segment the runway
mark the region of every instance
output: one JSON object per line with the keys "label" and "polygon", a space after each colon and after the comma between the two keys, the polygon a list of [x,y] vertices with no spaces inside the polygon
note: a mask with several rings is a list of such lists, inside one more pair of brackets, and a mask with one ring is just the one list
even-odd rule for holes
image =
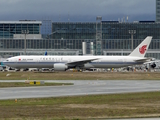
{"label": "runway", "polygon": [[[28,98],[34,98],[53,97],[70,96],[87,95],[106,94],[125,93],[141,92],[154,91],[160,91],[160,81],[148,80],[45,80],[45,82],[49,82],[68,83],[74,83],[74,85],[52,86],[48,86],[40,87],[42,86],[34,87],[20,87],[4,88],[0,88],[0,99],[2,100],[9,99]],[[25,80],[0,80],[0,82],[25,82]]]}

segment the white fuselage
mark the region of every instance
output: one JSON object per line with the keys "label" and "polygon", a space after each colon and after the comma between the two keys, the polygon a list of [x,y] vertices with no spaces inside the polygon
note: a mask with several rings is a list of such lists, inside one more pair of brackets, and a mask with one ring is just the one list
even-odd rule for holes
{"label": "white fuselage", "polygon": [[[143,64],[143,62],[136,62],[136,60],[142,59],[141,57],[123,56],[18,56],[10,58],[9,58],[5,61],[3,63],[8,66],[10,67],[17,68],[54,68],[54,64],[63,64],[68,65],[68,68],[72,68],[79,67],[79,66],[83,68],[89,69],[90,68],[116,68],[123,67],[140,64]],[[82,61],[86,61],[90,60],[92,61],[86,62],[83,64],[82,65]]]}

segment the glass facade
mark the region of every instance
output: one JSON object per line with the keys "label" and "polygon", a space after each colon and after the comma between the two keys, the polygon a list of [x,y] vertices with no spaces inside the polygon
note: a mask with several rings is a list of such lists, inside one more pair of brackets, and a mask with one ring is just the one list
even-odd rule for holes
{"label": "glass facade", "polygon": [[[107,54],[105,55],[122,55],[121,51],[127,51],[129,52],[124,52],[123,55],[128,55],[131,51],[131,33],[130,35],[128,31],[133,30],[137,32],[134,35],[133,48],[137,47],[138,44],[148,36],[153,36],[153,39],[150,45],[149,50],[150,48],[150,53],[145,56],[159,58],[160,40],[160,32],[159,34],[160,28],[160,23],[158,23],[154,21],[138,21],[131,23],[123,22],[125,23],[120,23],[117,21],[102,21],[102,47],[103,51],[109,51],[105,53]],[[60,39],[58,40],[64,39],[68,41],[68,45],[73,43],[69,43],[73,40],[75,43],[72,44],[81,43],[84,41],[89,42],[96,42],[96,23],[69,23],[67,22],[63,23],[59,23],[55,22],[53,23],[52,24],[52,33],[55,33],[50,36],[53,40]],[[81,44],[76,46],[78,49]],[[117,50],[117,53],[113,52]]]}
{"label": "glass facade", "polygon": [[54,22],[56,23],[52,23],[52,33],[53,33],[50,37],[54,39],[95,39],[96,29],[96,23],[66,23],[68,22],[64,23],[58,23]]}
{"label": "glass facade", "polygon": [[[54,39],[27,39],[26,42],[26,48],[29,49],[58,49],[56,50],[61,49],[72,49],[70,50],[78,49],[82,49],[82,42],[87,41],[85,40],[68,40],[62,39],[64,40]],[[0,49],[24,49],[24,39],[0,39]],[[94,40],[90,40],[87,42],[89,42]]]}
{"label": "glass facade", "polygon": [[13,38],[14,34],[22,34],[22,30],[28,30],[29,32],[29,34],[40,34],[40,30],[41,22],[33,21],[20,21],[16,22],[10,21],[6,22],[4,21],[0,21],[0,39],[3,38]]}
{"label": "glass facade", "polygon": [[160,22],[160,0],[156,0],[156,22]]}
{"label": "glass facade", "polygon": [[[75,51],[81,51],[82,49],[82,42],[88,42],[86,43],[94,42],[94,45],[96,41],[94,40],[84,40],[80,39],[74,40],[70,40],[62,39],[64,40],[58,39],[41,39],[37,40],[33,39],[28,39],[27,42],[26,46],[27,50],[33,50],[32,54],[36,54],[37,50],[38,52],[42,50],[42,53],[46,51],[50,50],[53,52],[52,56],[53,55],[55,50],[60,50],[64,51],[64,52],[68,50]],[[121,54],[123,50],[123,55],[128,55],[131,51],[130,46],[131,40],[114,39],[112,40],[103,40],[103,50],[105,51],[109,51],[105,54],[108,55],[121,55]],[[15,55],[24,54],[24,40],[22,39],[0,39],[0,51],[4,51],[3,52],[0,53],[3,57],[5,51],[11,51],[10,53],[6,53],[10,55],[11,55],[13,51],[21,51]],[[154,39],[151,43],[149,49],[149,54],[147,54],[147,57],[151,57],[160,58],[160,40],[158,39]],[[144,39],[137,39],[135,40],[134,41],[134,45],[136,46]]]}
{"label": "glass facade", "polygon": [[[153,57],[159,59],[160,59],[160,23],[159,23],[152,21],[142,21],[131,23],[120,23],[116,21],[102,21],[102,47],[104,55],[128,55],[131,51],[131,34],[129,34],[129,30],[135,30],[136,32],[134,35],[133,48],[137,47],[138,44],[148,36],[153,36],[153,38],[149,48],[149,50],[146,56],[149,57]],[[53,22],[52,25],[52,34],[50,34],[49,38],[39,39],[27,39],[26,49],[27,47],[27,55],[28,54],[43,54],[47,49],[48,52],[49,50],[51,55],[76,55],[74,51],[78,51],[82,52],[82,42],[87,42],[88,45],[91,41],[95,45],[96,43],[96,22],[94,23],[88,23],[90,22],[84,23],[79,23],[62,22],[64,23]],[[13,54],[14,55],[24,54],[24,39],[2,38],[0,38],[0,55],[9,55]],[[29,24],[25,25],[21,24],[16,24],[14,28],[17,30],[12,30],[13,31],[20,34],[21,30],[27,26],[27,28],[33,28],[32,33],[36,33],[35,30],[39,31],[38,25],[35,27]],[[17,26],[21,26],[19,31],[17,27]],[[10,28],[9,26],[9,31],[11,31],[11,26]],[[69,50],[68,54],[66,53],[65,52]],[[65,54],[61,53],[64,51]],[[30,53],[28,51],[33,51]],[[57,52],[55,51],[61,51],[61,52]],[[11,22],[9,25],[10,26]],[[3,27],[4,29],[4,24]],[[42,51],[41,53],[39,52]],[[95,46],[94,47],[95,50]]]}
{"label": "glass facade", "polygon": [[45,38],[48,36],[46,35],[50,35],[52,32],[52,21],[50,20],[43,20],[42,22],[41,31],[42,37]]}
{"label": "glass facade", "polygon": [[[155,37],[152,39],[159,39],[160,37],[159,31],[160,29],[160,24],[153,21],[143,21],[132,23],[122,23],[116,22],[102,21],[102,39],[130,39],[131,37],[130,33],[129,35],[129,30],[136,30],[136,34],[134,35],[134,39],[143,39],[147,36],[151,36]],[[96,35],[96,23],[53,23],[52,26],[52,33],[53,33],[50,37],[54,39],[95,39]]]}

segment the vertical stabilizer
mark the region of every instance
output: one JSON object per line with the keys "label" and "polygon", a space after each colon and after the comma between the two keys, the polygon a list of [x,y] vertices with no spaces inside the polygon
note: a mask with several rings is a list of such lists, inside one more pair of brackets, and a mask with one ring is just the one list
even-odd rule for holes
{"label": "vertical stabilizer", "polygon": [[134,52],[131,52],[129,56],[142,57],[144,57],[149,47],[150,43],[152,39],[152,36],[149,36],[147,37],[139,44],[137,48],[132,51]]}

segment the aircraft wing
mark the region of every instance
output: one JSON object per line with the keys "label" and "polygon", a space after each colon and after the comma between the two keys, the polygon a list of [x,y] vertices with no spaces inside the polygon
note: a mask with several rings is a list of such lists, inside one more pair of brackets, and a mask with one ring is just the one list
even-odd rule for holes
{"label": "aircraft wing", "polygon": [[66,63],[69,65],[73,65],[71,66],[75,65],[74,66],[86,64],[86,63],[96,60],[100,59],[99,58],[95,58],[93,59],[89,59],[76,61]]}

